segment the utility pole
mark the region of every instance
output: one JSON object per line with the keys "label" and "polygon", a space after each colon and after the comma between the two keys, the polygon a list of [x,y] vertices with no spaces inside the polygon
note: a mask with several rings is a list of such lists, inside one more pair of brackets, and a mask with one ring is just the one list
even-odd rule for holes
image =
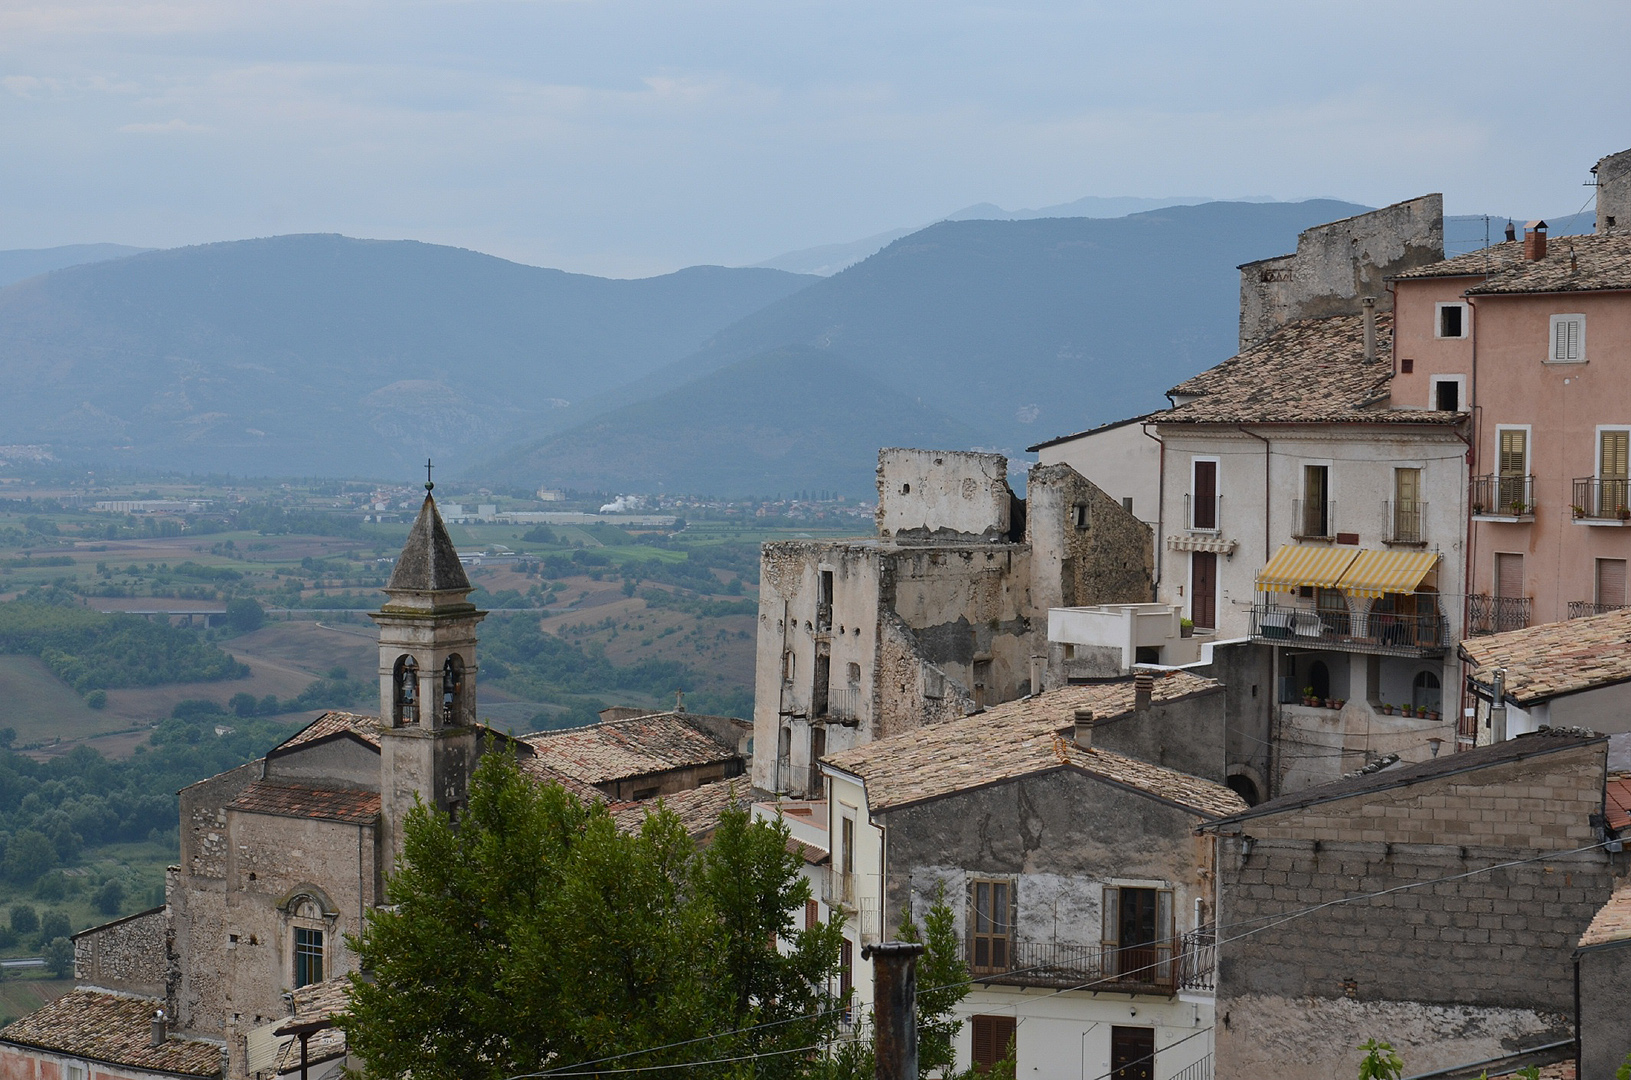
{"label": "utility pole", "polygon": [[862,957],[872,961],[874,973],[874,1027],[876,1080],[918,1080],[918,1062],[916,1007],[916,961],[925,950],[922,943],[894,941],[863,946]]}

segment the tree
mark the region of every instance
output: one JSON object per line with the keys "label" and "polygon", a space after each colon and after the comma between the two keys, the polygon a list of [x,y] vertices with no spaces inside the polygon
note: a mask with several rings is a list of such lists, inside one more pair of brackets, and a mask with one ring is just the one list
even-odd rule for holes
{"label": "tree", "polygon": [[117,914],[123,905],[125,897],[125,889],[121,882],[115,879],[110,879],[97,890],[94,897],[94,902],[99,912],[109,915]]}
{"label": "tree", "polygon": [[39,919],[36,911],[31,905],[19,903],[12,906],[9,913],[10,927],[13,932],[20,935],[32,934],[39,928]]}
{"label": "tree", "polygon": [[71,922],[65,912],[57,909],[51,909],[40,919],[40,931],[42,943],[51,941],[58,938],[68,938],[72,932]]}
{"label": "tree", "polygon": [[233,630],[245,633],[260,629],[265,623],[265,611],[258,601],[249,597],[239,597],[229,601],[226,606],[226,621]]}
{"label": "tree", "polygon": [[67,936],[59,936],[52,939],[44,946],[43,951],[47,966],[53,975],[58,978],[71,978],[74,974],[74,947],[72,942]]}
{"label": "tree", "polygon": [[36,828],[25,828],[15,834],[6,847],[5,865],[7,876],[16,882],[30,883],[57,864],[57,851],[50,838]]}
{"label": "tree", "polygon": [[950,1075],[956,1060],[954,1040],[963,1023],[954,1016],[954,1007],[967,996],[971,988],[970,973],[962,958],[956,915],[946,901],[944,881],[938,885],[933,902],[925,914],[923,931],[910,918],[900,929],[901,940],[925,942],[925,950],[917,965],[917,1016],[920,1076]]}
{"label": "tree", "polygon": [[404,853],[386,887],[389,907],[369,911],[363,935],[350,941],[372,979],[352,978],[348,1012],[340,1022],[370,1076],[412,1075],[418,1080],[494,1078],[612,1058],[619,1069],[761,1053],[754,1075],[766,1079],[798,1075],[804,1055],[784,1052],[815,1045],[837,1028],[836,996],[827,989],[837,974],[840,939],[837,925],[794,930],[793,919],[810,895],[798,857],[789,854],[786,825],[754,822],[745,810],[728,810],[708,847],[699,851],[675,815],[658,808],[634,835],[619,832],[603,805],[586,806],[557,786],[525,777],[510,753],[489,746],[472,778],[469,803],[456,828],[444,813],[418,805],[404,821]]}

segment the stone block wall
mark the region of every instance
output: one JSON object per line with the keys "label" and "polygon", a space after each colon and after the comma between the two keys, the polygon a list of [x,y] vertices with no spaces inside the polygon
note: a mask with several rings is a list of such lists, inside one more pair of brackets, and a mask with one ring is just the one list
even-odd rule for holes
{"label": "stone block wall", "polygon": [[74,937],[74,980],[78,983],[154,998],[165,998],[169,971],[168,947],[169,920],[167,909],[162,906],[82,931]]}
{"label": "stone block wall", "polygon": [[1032,604],[1042,618],[1048,608],[1148,602],[1154,599],[1154,530],[1066,464],[1033,466],[1027,479],[1026,538],[1031,546],[1035,580],[1032,586]]}

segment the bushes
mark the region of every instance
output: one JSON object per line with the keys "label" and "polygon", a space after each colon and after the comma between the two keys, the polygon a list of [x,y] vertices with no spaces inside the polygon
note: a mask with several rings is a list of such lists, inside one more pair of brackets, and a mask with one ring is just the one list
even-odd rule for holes
{"label": "bushes", "polygon": [[16,600],[0,605],[0,652],[38,656],[57,677],[83,694],[98,689],[243,678],[250,668],[189,630],[126,615],[104,615],[78,606],[75,598],[63,589],[35,589]]}

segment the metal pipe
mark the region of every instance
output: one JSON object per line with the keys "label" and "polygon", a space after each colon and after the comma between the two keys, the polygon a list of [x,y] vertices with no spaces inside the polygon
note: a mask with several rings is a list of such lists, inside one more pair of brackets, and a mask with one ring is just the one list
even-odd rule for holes
{"label": "metal pipe", "polygon": [[1573,1044],[1575,1040],[1571,1038],[1525,1049],[1497,1057],[1452,1066],[1403,1078],[1403,1080],[1432,1080],[1432,1078],[1446,1077],[1473,1069],[1519,1059],[1546,1051],[1557,1049]]}
{"label": "metal pipe", "polygon": [[874,985],[873,1004],[874,1008],[875,1080],[918,1080],[918,1056],[916,1010],[916,961],[926,948],[922,943],[893,941],[863,946],[862,955],[873,963]]}
{"label": "metal pipe", "polygon": [[[1152,586],[1157,588],[1162,580],[1163,557],[1164,501],[1165,479],[1165,441],[1149,431],[1149,424],[1141,424],[1141,429],[1145,435],[1158,443],[1158,492],[1157,519],[1153,541],[1153,558],[1154,570]],[[1173,399],[1168,395],[1169,404]],[[1151,599],[1156,600],[1156,596],[1152,595]]]}

